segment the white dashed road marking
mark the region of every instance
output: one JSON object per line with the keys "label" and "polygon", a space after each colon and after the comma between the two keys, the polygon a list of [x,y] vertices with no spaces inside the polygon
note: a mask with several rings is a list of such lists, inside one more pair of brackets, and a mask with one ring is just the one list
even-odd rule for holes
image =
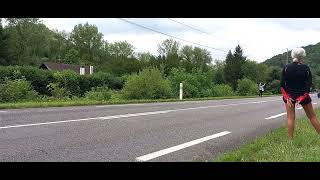
{"label": "white dashed road marking", "polygon": [[208,136],[198,139],[185,143],[175,146],[165,149],[155,152],[142,156],[136,158],[136,161],[146,161],[162,156],[179,150],[195,145],[212,139],[226,135],[232,133],[228,131],[224,131],[222,132]]}

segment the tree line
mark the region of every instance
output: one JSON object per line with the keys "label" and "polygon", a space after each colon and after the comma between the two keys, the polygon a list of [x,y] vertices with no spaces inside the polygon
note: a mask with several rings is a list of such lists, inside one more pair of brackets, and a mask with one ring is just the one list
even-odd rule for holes
{"label": "tree line", "polygon": [[[75,25],[71,32],[52,30],[45,26],[39,18],[6,18],[0,21],[0,66],[6,67],[11,66],[32,66],[37,67],[44,62],[52,62],[74,64],[93,65],[95,68],[95,72],[107,73],[113,76],[122,78],[124,84],[128,77],[143,71],[147,68],[155,69],[159,71],[162,77],[175,83],[172,89],[176,89],[178,81],[185,81],[186,85],[190,90],[190,97],[202,96],[218,85],[222,88],[226,85],[231,87],[231,91],[235,92],[239,92],[239,88],[243,91],[241,94],[251,91],[251,94],[256,93],[258,83],[263,82],[267,83],[267,90],[271,93],[279,93],[280,73],[281,69],[256,62],[245,57],[241,46],[237,45],[234,51],[229,51],[225,59],[213,59],[211,53],[207,50],[199,47],[188,45],[182,46],[179,42],[172,39],[166,39],[158,45],[158,55],[154,55],[148,52],[136,52],[135,47],[126,41],[122,41],[111,43],[104,39],[104,35],[99,31],[97,26],[88,23]],[[248,88],[238,87],[241,80]],[[206,92],[199,91],[206,86]],[[6,20],[6,26],[1,22]],[[217,89],[216,92],[210,95],[217,94]],[[132,84],[132,77],[130,81]]]}

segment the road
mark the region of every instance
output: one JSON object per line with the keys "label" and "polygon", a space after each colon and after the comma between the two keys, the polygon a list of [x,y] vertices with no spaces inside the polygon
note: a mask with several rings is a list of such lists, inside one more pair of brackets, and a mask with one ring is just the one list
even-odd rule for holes
{"label": "road", "polygon": [[[135,162],[172,162],[204,161],[213,159],[217,154],[231,150],[248,141],[265,134],[273,129],[280,127],[286,123],[286,116],[284,106],[281,97],[253,98],[220,100],[178,102],[122,105],[91,106],[48,108],[12,109],[0,110],[0,162],[59,161],[72,161]],[[298,105],[297,110],[298,117],[304,115],[304,111]],[[312,95],[314,107],[318,107],[318,100],[316,96]]]}

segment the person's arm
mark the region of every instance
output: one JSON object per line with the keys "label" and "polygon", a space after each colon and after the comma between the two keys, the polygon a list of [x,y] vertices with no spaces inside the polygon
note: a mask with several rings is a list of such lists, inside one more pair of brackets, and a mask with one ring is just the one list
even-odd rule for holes
{"label": "person's arm", "polygon": [[290,98],[291,98],[289,94],[285,91],[285,87],[286,73],[286,69],[287,67],[285,66],[282,71],[280,85],[280,90],[284,98],[287,100]]}
{"label": "person's arm", "polygon": [[308,76],[307,87],[308,93],[310,93],[310,90],[312,86],[312,74],[310,69],[308,66],[308,74],[307,78]]}

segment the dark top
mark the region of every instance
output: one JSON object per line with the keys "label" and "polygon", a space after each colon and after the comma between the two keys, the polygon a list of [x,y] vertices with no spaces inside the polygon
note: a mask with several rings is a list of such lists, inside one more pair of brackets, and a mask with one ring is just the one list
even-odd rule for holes
{"label": "dark top", "polygon": [[281,80],[280,87],[283,87],[286,92],[291,95],[297,95],[299,96],[305,93],[309,93],[312,83],[312,77],[310,69],[307,65],[298,63],[299,62],[294,62],[289,64],[286,64],[284,68],[283,67]]}

